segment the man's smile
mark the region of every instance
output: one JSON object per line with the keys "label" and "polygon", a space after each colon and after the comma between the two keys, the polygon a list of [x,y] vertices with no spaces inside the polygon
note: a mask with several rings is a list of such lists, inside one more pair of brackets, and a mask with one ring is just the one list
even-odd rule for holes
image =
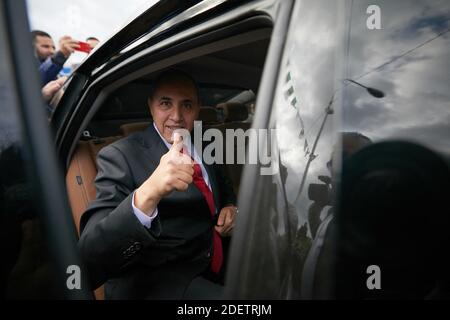
{"label": "man's smile", "polygon": [[174,125],[170,126],[167,125],[164,127],[172,131],[180,129],[185,129],[185,126],[178,125]]}

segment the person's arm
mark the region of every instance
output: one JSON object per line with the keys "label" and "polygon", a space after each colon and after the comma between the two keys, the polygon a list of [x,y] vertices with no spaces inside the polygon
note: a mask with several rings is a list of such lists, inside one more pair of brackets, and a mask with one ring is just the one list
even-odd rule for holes
{"label": "person's arm", "polygon": [[67,77],[61,77],[56,80],[51,81],[44,86],[41,90],[41,93],[44,99],[47,103],[50,102],[56,93],[58,91],[61,89],[64,83],[67,79]]}
{"label": "person's arm", "polygon": [[132,201],[132,205],[133,211],[135,215],[141,223],[143,225],[150,230],[152,222],[156,217],[158,213],[158,211],[157,207],[153,210],[151,214],[149,215],[145,213],[138,208],[136,207],[135,202],[135,191],[133,194]]}
{"label": "person's arm", "polygon": [[162,198],[175,190],[181,191],[185,191],[192,182],[194,172],[192,159],[181,151],[183,145],[182,138],[179,134],[175,134],[174,141],[169,151],[161,157],[159,165],[151,175],[136,191],[134,197],[134,205],[142,211],[149,215],[155,210],[157,205]]}
{"label": "person's arm", "polygon": [[49,82],[55,80],[58,74],[62,68],[64,64],[67,59],[62,53],[63,52],[59,51],[52,57],[48,57],[39,67],[39,72],[41,77],[42,85],[43,86],[44,86]]}
{"label": "person's arm", "polygon": [[56,52],[54,56],[48,58],[40,65],[39,70],[43,86],[49,82],[56,79],[57,76],[63,67],[64,64],[70,56],[75,50],[79,48],[78,42],[69,36],[63,36],[59,41],[60,50]]}
{"label": "person's arm", "polygon": [[138,254],[141,250],[155,242],[161,231],[161,227],[158,217],[153,220],[149,229],[141,223],[134,213],[132,203],[134,184],[132,174],[125,156],[120,149],[112,145],[102,149],[98,155],[97,159],[98,173],[95,181],[97,193],[97,197],[83,215],[80,224],[81,236],[78,244],[82,258],[89,272],[91,283],[93,289],[104,283],[107,279],[118,275],[123,268],[134,263]]}
{"label": "person's arm", "polygon": [[98,174],[95,180],[97,195],[96,199],[82,216],[80,224],[81,236],[79,242],[79,247],[82,258],[88,269],[93,288],[97,287],[110,278],[118,275],[120,271],[134,263],[139,252],[149,246],[157,240],[161,233],[161,224],[157,215],[151,223],[150,228],[146,228],[135,213],[133,207],[139,209],[143,214],[154,217],[156,209],[160,199],[174,190],[184,191],[192,181],[193,169],[192,160],[178,151],[182,144],[180,139],[161,159],[159,164],[146,181],[133,192],[135,187],[133,176],[124,152],[113,145],[108,146],[101,150],[97,159]]}

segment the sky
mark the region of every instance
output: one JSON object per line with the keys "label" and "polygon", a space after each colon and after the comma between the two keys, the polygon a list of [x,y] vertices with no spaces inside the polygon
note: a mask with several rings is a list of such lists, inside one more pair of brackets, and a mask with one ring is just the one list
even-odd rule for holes
{"label": "sky", "polygon": [[[58,39],[66,34],[78,40],[83,41],[89,36],[93,36],[102,41],[107,39],[118,30],[135,15],[156,2],[155,0],[77,0],[26,0],[27,4],[30,27],[32,29],[37,29],[45,31],[51,35],[58,49]],[[67,63],[68,64],[79,62],[85,58],[86,54],[81,52],[76,52]]]}

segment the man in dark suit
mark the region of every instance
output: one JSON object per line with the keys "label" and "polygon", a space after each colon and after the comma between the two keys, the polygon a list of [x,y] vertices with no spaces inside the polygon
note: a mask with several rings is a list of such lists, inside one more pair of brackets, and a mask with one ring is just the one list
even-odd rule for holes
{"label": "man in dark suit", "polygon": [[143,132],[133,134],[102,149],[97,158],[98,174],[95,181],[98,196],[84,214],[81,221],[81,234],[79,245],[82,257],[87,267],[93,289],[105,282],[105,297],[110,299],[151,298],[155,299],[202,298],[220,298],[223,287],[214,282],[223,267],[222,238],[231,235],[237,210],[235,206],[236,199],[229,181],[220,166],[203,164],[196,149],[182,148],[191,141],[181,141],[181,136],[174,134],[178,129],[192,130],[200,108],[197,86],[190,76],[180,71],[163,72],[155,82],[148,104],[153,118],[153,124]]}

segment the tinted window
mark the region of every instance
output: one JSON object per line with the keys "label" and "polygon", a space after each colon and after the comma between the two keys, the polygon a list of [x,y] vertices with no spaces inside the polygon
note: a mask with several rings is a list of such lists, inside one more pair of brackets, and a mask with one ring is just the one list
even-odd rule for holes
{"label": "tinted window", "polygon": [[[320,275],[315,275],[313,266],[317,264],[316,253],[310,254],[321,221],[325,221],[331,213],[330,180],[331,172],[328,166],[337,137],[333,124],[335,116],[333,112],[335,103],[339,100],[335,94],[336,81],[335,68],[336,47],[338,46],[337,9],[336,3],[328,1],[297,1],[294,9],[283,57],[274,99],[270,109],[269,129],[273,129],[271,162],[274,174],[253,176],[255,189],[251,191],[252,199],[250,216],[245,234],[246,255],[239,269],[244,275],[239,285],[241,297],[262,298],[297,299],[310,296],[313,291],[311,280]],[[257,101],[255,118],[262,111]]]}
{"label": "tinted window", "polygon": [[[450,3],[446,1],[417,1],[403,0],[401,1],[354,1],[349,19],[351,26],[350,33],[347,77],[368,86],[382,90],[386,94],[384,99],[374,99],[358,86],[351,84],[345,89],[344,130],[361,132],[374,141],[385,139],[400,138],[420,143],[439,151],[450,153],[450,103]],[[379,9],[381,29],[369,29],[367,24],[372,25],[370,15],[365,12],[370,5],[376,5]]]}
{"label": "tinted window", "polygon": [[[21,126],[18,116],[18,107],[11,75],[11,63],[3,45],[0,48],[0,179],[0,242],[2,257],[1,293],[3,298],[16,299],[38,299],[56,297],[53,285],[54,274],[48,259],[47,248],[41,227],[41,221],[38,217],[38,208],[33,201],[33,195],[35,191],[28,175],[30,171],[29,162],[25,161],[27,154],[27,149],[23,143]],[[0,29],[0,43],[7,43],[2,23]],[[41,121],[45,121],[43,116]]]}
{"label": "tinted window", "polygon": [[[449,266],[449,243],[447,235],[450,224],[446,200],[450,181],[449,170],[444,160],[450,153],[450,2],[437,0],[427,1],[402,0],[398,1],[353,1],[347,19],[349,23],[345,78],[357,81],[360,85],[346,81],[343,102],[343,129],[348,132],[344,144],[344,163],[342,179],[341,207],[339,213],[340,238],[338,296],[348,298],[437,298],[448,297],[448,290],[444,290]],[[353,155],[347,153],[361,136],[368,145]],[[374,99],[360,84],[384,92],[384,98]],[[367,284],[369,276],[376,273],[381,275],[381,287],[374,291],[374,278],[370,279],[372,288]]]}
{"label": "tinted window", "polygon": [[[292,24],[283,62],[283,67],[279,80],[272,116],[272,122],[277,134],[276,140],[280,171],[273,178],[271,189],[276,190],[277,197],[272,200],[278,222],[273,227],[280,264],[279,277],[282,293],[281,298],[311,298],[315,296],[326,297],[329,293],[329,285],[328,273],[318,271],[319,248],[323,246],[324,229],[328,226],[332,217],[331,161],[334,148],[339,147],[335,124],[338,113],[334,112],[339,103],[338,86],[339,75],[336,66],[336,57],[340,45],[338,29],[338,5],[327,1],[302,1],[297,4],[295,17]],[[326,267],[332,262],[326,261]]]}
{"label": "tinted window", "polygon": [[[64,189],[60,179],[45,112],[45,106],[38,86],[39,80],[35,58],[32,53],[24,1],[2,2],[0,9],[0,42],[7,45],[0,46],[0,114],[0,209],[0,244],[2,251],[1,295],[6,298],[22,299],[71,298],[77,299],[90,298],[92,294],[86,290],[85,281],[81,274],[81,264],[77,256],[75,230],[72,217],[68,215],[65,199]],[[68,281],[68,272],[73,275],[73,282]]]}
{"label": "tinted window", "polygon": [[[294,11],[270,116],[269,128],[276,129],[272,157],[276,174],[265,176],[253,175],[255,190],[245,231],[246,256],[240,266],[244,275],[239,285],[239,291],[243,297],[275,298],[357,298],[430,297],[441,284],[449,267],[447,229],[450,224],[445,193],[448,193],[449,173],[445,160],[450,151],[449,65],[450,61],[450,4],[445,1],[349,1],[342,7],[328,1],[298,1]],[[369,277],[377,267],[381,268],[384,290],[371,290]],[[380,13],[381,29],[376,29],[378,8]],[[342,192],[338,192],[341,179],[345,181]],[[336,195],[340,196],[340,207],[335,205]],[[396,142],[399,138],[407,142]]]}

